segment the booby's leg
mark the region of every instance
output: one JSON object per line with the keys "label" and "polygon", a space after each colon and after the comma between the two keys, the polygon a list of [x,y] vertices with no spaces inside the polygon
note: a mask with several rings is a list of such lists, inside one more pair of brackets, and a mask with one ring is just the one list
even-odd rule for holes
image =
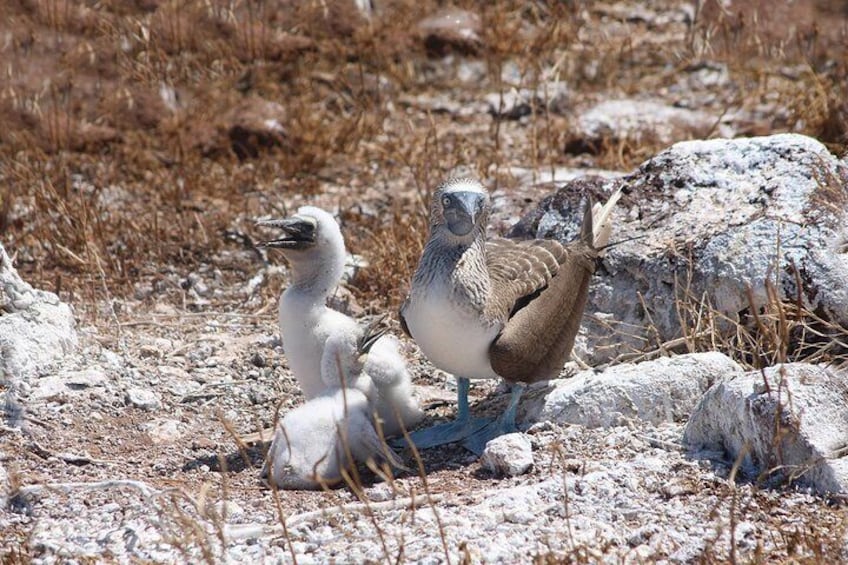
{"label": "booby's leg", "polygon": [[[470,382],[468,378],[457,377],[457,415],[454,421],[437,425],[411,433],[410,438],[418,450],[452,443],[466,439],[481,429],[492,424],[493,420],[471,418],[468,400]],[[406,438],[399,438],[388,442],[392,447],[403,448],[407,446]]]}
{"label": "booby's leg", "polygon": [[515,422],[517,408],[525,386],[520,384],[514,384],[511,390],[509,403],[504,411],[499,417],[470,435],[463,442],[463,446],[477,455],[481,455],[487,443],[492,439],[501,435],[518,431]]}

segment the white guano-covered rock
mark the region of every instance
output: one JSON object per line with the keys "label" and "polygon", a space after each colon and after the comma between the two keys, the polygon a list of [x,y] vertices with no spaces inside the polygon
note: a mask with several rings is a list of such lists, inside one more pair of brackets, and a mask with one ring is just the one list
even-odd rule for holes
{"label": "white guano-covered rock", "polygon": [[620,179],[566,182],[515,227],[511,235],[574,239],[582,215],[580,201],[589,190],[599,201],[621,184],[626,192],[615,211],[612,241],[624,241],[608,251],[592,282],[584,325],[587,363],[595,364],[635,350],[654,349],[657,343],[682,337],[681,317],[695,316],[702,300],[731,320],[742,320],[749,307],[749,294],[758,308],[767,302],[767,278],[771,280],[781,299],[793,304],[800,299],[806,307],[832,322],[848,325],[848,164],[835,158],[819,141],[795,133],[764,137],[680,142],[642,164],[634,173]]}
{"label": "white guano-covered rock", "polygon": [[747,373],[717,384],[706,393],[686,426],[683,439],[695,458],[721,458],[730,466],[742,455],[741,471],[750,478],[762,478],[794,482],[823,494],[848,492],[848,459],[845,453],[845,446],[848,439],[848,376],[825,367],[801,363],[793,363]]}
{"label": "white guano-covered rock", "polygon": [[55,294],[33,288],[18,275],[4,247],[0,243],[0,383],[30,379],[51,364],[72,351],[77,343],[74,319],[70,307],[60,301]]}
{"label": "white guano-covered rock", "polygon": [[526,473],[533,467],[534,461],[531,442],[524,433],[511,433],[494,438],[487,443],[481,458],[481,463],[484,468],[497,475],[514,476]]}
{"label": "white guano-covered rock", "polygon": [[716,382],[742,374],[742,367],[723,354],[711,352],[682,355],[634,364],[615,365],[602,372],[591,370],[582,371],[572,378],[550,381],[551,390],[541,397],[529,392],[528,398],[521,406],[521,412],[526,420],[545,421],[580,425],[591,428],[606,428],[625,424],[636,419],[655,424],[666,422],[685,421],[704,393]]}

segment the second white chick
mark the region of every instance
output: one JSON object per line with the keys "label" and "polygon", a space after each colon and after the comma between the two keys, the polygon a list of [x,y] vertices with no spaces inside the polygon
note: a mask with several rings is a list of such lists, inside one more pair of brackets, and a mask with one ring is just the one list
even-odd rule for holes
{"label": "second white chick", "polygon": [[322,379],[328,387],[323,393],[285,415],[278,426],[266,462],[266,477],[281,489],[313,489],[335,485],[343,480],[343,471],[369,460],[385,460],[396,467],[403,468],[399,458],[384,442],[374,425],[374,402],[377,396],[376,388],[362,368],[368,352],[382,333],[371,333],[370,327],[363,332],[338,332],[327,339],[321,362]]}

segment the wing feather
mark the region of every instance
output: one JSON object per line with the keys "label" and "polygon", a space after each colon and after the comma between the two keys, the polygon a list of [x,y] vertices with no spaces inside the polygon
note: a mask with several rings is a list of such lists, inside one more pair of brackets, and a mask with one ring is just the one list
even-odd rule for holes
{"label": "wing feather", "polygon": [[548,286],[549,282],[559,271],[561,265],[567,258],[568,252],[565,246],[554,240],[541,240],[519,241],[504,239],[491,239],[486,244],[486,259],[492,286],[492,291],[487,313],[488,318],[505,321],[528,300]]}

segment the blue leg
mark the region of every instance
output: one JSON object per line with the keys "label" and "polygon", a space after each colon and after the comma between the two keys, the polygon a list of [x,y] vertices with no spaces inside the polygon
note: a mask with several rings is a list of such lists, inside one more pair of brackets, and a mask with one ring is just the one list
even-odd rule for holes
{"label": "blue leg", "polygon": [[[457,377],[457,415],[454,421],[433,426],[410,434],[410,438],[418,450],[453,443],[465,439],[487,425],[492,420],[471,418],[468,400],[468,394],[470,385],[469,378]],[[389,445],[395,448],[404,448],[408,446],[405,438],[400,438],[389,441]]]}
{"label": "blue leg", "polygon": [[518,431],[515,422],[517,408],[525,386],[520,384],[513,384],[511,391],[509,403],[505,410],[496,420],[492,421],[487,425],[475,431],[466,438],[463,442],[463,446],[477,455],[481,455],[487,443],[492,439],[501,435]]}

